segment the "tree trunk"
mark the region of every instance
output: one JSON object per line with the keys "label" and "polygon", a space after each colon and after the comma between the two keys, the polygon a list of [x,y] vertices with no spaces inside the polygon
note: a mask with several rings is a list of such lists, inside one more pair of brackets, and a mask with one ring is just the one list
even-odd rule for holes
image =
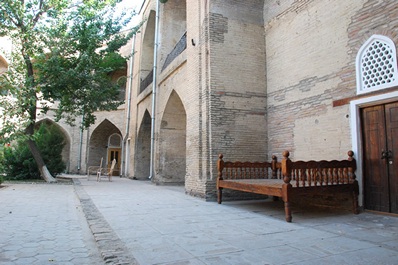
{"label": "tree trunk", "polygon": [[28,141],[28,145],[31,152],[35,160],[39,170],[42,177],[45,181],[50,183],[57,182],[57,180],[51,175],[46,166],[43,160],[36,144],[33,140],[29,139]]}
{"label": "tree trunk", "polygon": [[29,114],[31,122],[26,128],[25,132],[29,137],[27,142],[30,150],[35,160],[39,170],[42,177],[45,181],[50,183],[58,181],[52,176],[48,170],[40,153],[36,143],[32,138],[34,134],[34,125],[36,121],[37,115],[36,117],[37,105],[36,107],[37,102],[37,98],[36,91],[34,87],[35,82],[34,73],[32,62],[30,56],[25,52],[29,49],[26,48],[26,43],[28,43],[28,39],[24,39],[23,46],[21,51],[25,60],[26,65],[27,69],[27,73],[29,78],[29,87],[31,87],[30,94],[31,99],[34,99],[29,103],[31,104],[28,109]]}
{"label": "tree trunk", "polygon": [[[26,135],[29,137],[27,141],[28,145],[29,148],[35,160],[39,170],[41,176],[45,181],[50,183],[57,182],[57,180],[51,175],[46,166],[38,148],[36,143],[33,139],[34,131],[34,126],[36,119],[36,100],[34,104],[30,107],[29,112],[31,119],[33,122],[29,124],[25,131]],[[34,96],[35,98],[35,95],[31,95]]]}

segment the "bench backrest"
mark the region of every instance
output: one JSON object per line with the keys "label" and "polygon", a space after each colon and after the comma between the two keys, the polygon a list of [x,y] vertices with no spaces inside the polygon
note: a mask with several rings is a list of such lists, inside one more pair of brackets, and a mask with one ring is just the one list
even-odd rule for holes
{"label": "bench backrest", "polygon": [[218,174],[218,179],[222,180],[233,179],[283,179],[285,183],[290,183],[294,186],[299,187],[322,186],[334,185],[351,184],[355,181],[356,162],[353,157],[354,153],[351,151],[348,152],[348,159],[339,161],[337,160],[328,161],[324,160],[318,161],[291,161],[289,158],[289,152],[285,151],[281,162],[277,162],[277,157],[273,156],[271,162],[242,162],[238,161],[234,162],[222,160],[224,155],[220,154],[217,164]]}
{"label": "bench backrest", "polygon": [[319,161],[291,161],[289,158],[289,152],[285,151],[283,154],[284,157],[282,161],[282,171],[284,176],[289,178],[292,185],[298,187],[321,186],[351,184],[355,181],[356,161],[353,157],[354,153],[351,151],[348,152],[348,160],[335,160],[327,161],[323,160]]}
{"label": "bench backrest", "polygon": [[237,161],[233,162],[229,161],[223,161],[223,155],[220,153],[219,158],[217,165],[218,171],[218,177],[222,179],[273,179],[282,178],[281,169],[281,163],[277,161],[277,157],[273,156],[271,162],[243,162]]}

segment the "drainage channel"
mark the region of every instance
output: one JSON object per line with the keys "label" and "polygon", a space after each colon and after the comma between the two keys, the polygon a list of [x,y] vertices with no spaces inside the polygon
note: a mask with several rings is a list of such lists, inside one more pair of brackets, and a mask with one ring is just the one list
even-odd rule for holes
{"label": "drainage channel", "polygon": [[134,257],[133,257],[124,244],[110,226],[81,185],[80,180],[76,179],[73,179],[75,192],[80,201],[84,215],[85,215],[87,222],[93,235],[102,258],[106,264],[119,265],[137,265],[139,264]]}

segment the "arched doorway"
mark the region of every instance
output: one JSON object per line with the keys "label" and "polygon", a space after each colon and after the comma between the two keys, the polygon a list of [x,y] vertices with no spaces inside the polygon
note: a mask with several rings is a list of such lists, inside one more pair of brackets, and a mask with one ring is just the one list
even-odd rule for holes
{"label": "arched doorway", "polygon": [[171,94],[163,114],[160,127],[159,138],[159,156],[158,173],[156,176],[155,182],[163,183],[184,184],[185,182],[186,168],[186,112],[181,100],[177,93],[174,90]]}
{"label": "arched doorway", "polygon": [[150,160],[151,138],[151,117],[148,111],[146,110],[140,126],[136,142],[135,162],[135,166],[134,177],[138,179],[148,179],[150,172]]}
{"label": "arched doorway", "polygon": [[98,125],[95,129],[91,135],[89,142],[88,151],[87,166],[98,166],[102,157],[106,163],[106,167],[110,168],[111,162],[113,159],[117,159],[116,170],[114,171],[114,175],[120,175],[120,170],[121,164],[122,136],[120,130],[112,123],[106,119]]}
{"label": "arched doorway", "polygon": [[116,162],[116,166],[113,175],[115,176],[120,175],[121,163],[122,143],[122,138],[120,134],[116,133],[113,134],[108,137],[107,154],[107,164],[109,168],[115,158]]}

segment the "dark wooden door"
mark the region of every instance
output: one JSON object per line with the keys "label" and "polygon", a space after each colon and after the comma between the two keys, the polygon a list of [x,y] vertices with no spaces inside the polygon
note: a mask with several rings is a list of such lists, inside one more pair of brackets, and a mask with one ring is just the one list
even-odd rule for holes
{"label": "dark wooden door", "polygon": [[388,170],[389,176],[390,208],[390,212],[394,213],[398,213],[398,102],[394,103],[385,105],[386,116],[387,144],[387,149],[391,151],[390,156],[387,160]]}
{"label": "dark wooden door", "polygon": [[371,210],[395,213],[398,213],[398,172],[397,168],[398,164],[398,102],[388,104],[369,107],[362,109],[362,134],[363,142],[364,174],[365,208]]}

